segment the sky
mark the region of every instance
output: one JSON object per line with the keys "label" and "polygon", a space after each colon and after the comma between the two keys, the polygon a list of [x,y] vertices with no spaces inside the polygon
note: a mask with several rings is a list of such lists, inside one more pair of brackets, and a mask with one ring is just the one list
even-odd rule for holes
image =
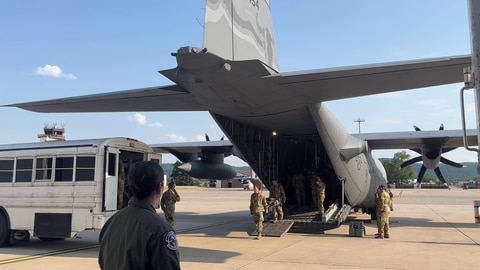
{"label": "sky", "polygon": [[[53,0],[39,1],[0,1],[0,105],[173,84],[156,71],[176,67],[176,60],[169,54],[184,46],[202,47],[205,0],[146,0],[140,1],[112,0],[96,1],[92,0],[76,1]],[[270,0],[280,71],[284,72],[471,54],[471,46],[468,16],[468,1],[434,0],[347,1],[289,0]],[[37,135],[42,133],[45,125],[65,126],[67,140],[90,138],[126,136],[151,144],[205,140],[205,132],[212,140],[221,138],[223,134],[207,112],[62,113],[44,114],[25,111],[17,108],[0,107],[0,144],[38,141]],[[359,133],[359,126],[355,119],[362,118],[360,128],[362,133],[374,132],[413,131],[413,124],[424,130],[437,130],[442,122],[446,129],[461,129],[460,98],[461,83],[379,95],[331,101],[325,103],[350,133]],[[476,120],[473,93],[467,90],[465,102],[467,128],[475,128]],[[459,148],[443,156],[458,162],[477,162],[477,154]],[[374,156],[391,158],[397,150],[375,150]],[[230,157],[225,162],[238,166],[245,165],[239,158]],[[176,158],[165,154],[163,163],[174,163]],[[418,155],[413,152],[407,151],[413,157]]]}

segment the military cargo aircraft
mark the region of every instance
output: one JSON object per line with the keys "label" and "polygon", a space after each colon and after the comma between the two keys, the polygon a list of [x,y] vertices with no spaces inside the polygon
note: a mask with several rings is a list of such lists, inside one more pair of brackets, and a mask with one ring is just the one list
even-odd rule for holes
{"label": "military cargo aircraft", "polygon": [[[326,101],[454,83],[463,81],[462,68],[472,65],[470,55],[312,70],[281,73],[278,67],[270,4],[268,0],[206,0],[203,47],[181,47],[171,55],[177,59],[177,67],[158,71],[175,84],[169,85],[82,96],[7,105],[37,112],[120,112],[143,111],[208,111],[229,140],[219,142],[206,142],[189,151],[181,150],[179,145],[160,145],[156,148],[172,152],[188,164],[183,167],[194,176],[201,178],[231,178],[232,171],[222,162],[225,155],[234,154],[249,164],[268,188],[271,178],[277,178],[287,191],[287,203],[295,202],[295,187],[292,180],[295,174],[307,176],[311,173],[321,173],[326,181],[327,189],[325,205],[337,204],[341,207],[346,205],[371,211],[374,206],[374,195],[378,186],[387,184],[385,171],[379,160],[373,157],[369,145],[379,148],[388,147],[388,143],[374,143],[374,137],[361,138],[350,135],[325,105]],[[422,134],[428,138],[440,137],[447,139],[434,141],[439,150],[450,137],[443,130],[429,133],[417,132],[413,135],[419,139],[409,144],[408,136],[395,138],[403,142],[402,147],[413,149],[422,149]],[[308,195],[309,185],[305,183],[308,204],[313,200]],[[456,141],[461,143],[461,133],[454,133]],[[462,146],[452,144],[447,147]]]}

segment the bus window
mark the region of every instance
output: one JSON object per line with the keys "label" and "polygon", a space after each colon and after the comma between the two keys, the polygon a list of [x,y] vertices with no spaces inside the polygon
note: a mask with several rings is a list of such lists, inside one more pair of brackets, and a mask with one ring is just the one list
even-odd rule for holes
{"label": "bus window", "polygon": [[109,176],[116,176],[117,174],[116,169],[115,171],[116,165],[116,156],[118,156],[114,153],[108,153],[108,170],[107,172]]}
{"label": "bus window", "polygon": [[14,161],[13,159],[9,160],[0,160],[0,182],[9,183],[7,182],[12,182],[13,177],[13,173]]}
{"label": "bus window", "polygon": [[43,180],[51,180],[52,176],[52,164],[53,158],[49,157],[39,157],[37,158],[36,167],[35,179],[36,181]]}
{"label": "bus window", "polygon": [[16,173],[15,182],[31,182],[32,180],[33,160],[34,159],[17,159]]}
{"label": "bus window", "polygon": [[93,156],[91,157],[77,157],[76,166],[76,174],[75,181],[94,181],[95,173],[95,157]]}
{"label": "bus window", "polygon": [[55,181],[72,181],[73,179],[73,157],[57,157],[55,161],[56,161],[55,170]]}

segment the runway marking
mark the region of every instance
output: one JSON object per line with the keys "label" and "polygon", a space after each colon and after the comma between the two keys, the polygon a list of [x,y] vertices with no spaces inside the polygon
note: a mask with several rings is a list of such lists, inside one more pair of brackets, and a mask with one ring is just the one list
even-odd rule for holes
{"label": "runway marking", "polygon": [[453,228],[458,232],[465,236],[465,237],[469,239],[476,245],[480,245],[480,243],[476,242],[475,239],[472,238],[451,223],[446,220],[442,215],[430,207],[431,206],[426,205],[429,209],[443,220],[449,225]]}
{"label": "runway marking", "polygon": [[51,256],[56,255],[73,252],[99,247],[98,243],[97,245],[93,245],[89,246],[74,248],[67,249],[54,251],[50,252],[42,253],[34,255],[25,256],[12,259],[8,259],[0,261],[0,265],[4,265],[4,264],[20,262],[35,259]]}

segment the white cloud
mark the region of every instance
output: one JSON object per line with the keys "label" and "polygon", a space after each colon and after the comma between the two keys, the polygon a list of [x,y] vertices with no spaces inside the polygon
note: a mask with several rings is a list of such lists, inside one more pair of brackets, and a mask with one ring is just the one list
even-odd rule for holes
{"label": "white cloud", "polygon": [[152,128],[158,128],[163,127],[163,124],[156,122],[147,124],[147,116],[137,112],[131,115],[128,115],[127,118],[129,121],[133,121],[138,123],[138,124],[143,126],[145,125]]}
{"label": "white cloud", "polygon": [[195,136],[195,141],[206,141],[206,139],[205,135],[199,135]]}
{"label": "white cloud", "polygon": [[135,113],[132,117],[132,115],[127,116],[128,120],[137,122],[138,124],[142,125],[146,124],[147,120],[146,121],[146,116],[141,114],[142,113]]}
{"label": "white cloud", "polygon": [[45,66],[41,67],[37,67],[35,73],[38,75],[45,76],[49,76],[59,78],[63,78],[71,80],[74,80],[78,78],[75,75],[71,74],[65,74],[60,67],[47,64]]}
{"label": "white cloud", "polygon": [[163,127],[163,125],[161,123],[157,122],[156,122],[152,124],[148,124],[149,127],[155,127],[153,128]]}
{"label": "white cloud", "polygon": [[189,140],[185,137],[176,135],[177,134],[167,134],[166,136],[176,142],[186,142]]}

